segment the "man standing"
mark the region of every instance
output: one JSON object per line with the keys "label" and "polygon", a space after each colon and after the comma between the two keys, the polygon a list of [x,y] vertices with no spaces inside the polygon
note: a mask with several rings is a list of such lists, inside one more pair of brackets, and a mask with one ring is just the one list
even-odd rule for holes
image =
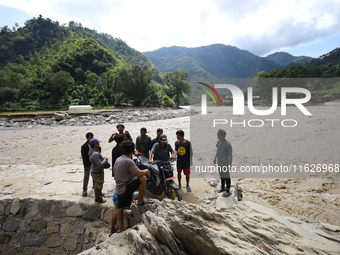
{"label": "man standing", "polygon": [[214,164],[216,164],[216,158],[219,169],[219,172],[221,180],[221,187],[220,192],[226,191],[223,193],[223,197],[227,197],[231,195],[230,191],[231,181],[230,176],[229,169],[232,165],[232,147],[230,143],[230,142],[225,139],[226,135],[226,131],[222,129],[218,129],[217,135],[218,141],[216,145],[217,149],[216,154],[214,160]]}
{"label": "man standing", "polygon": [[156,160],[169,161],[170,155],[175,153],[173,151],[173,150],[170,144],[168,144],[167,137],[165,134],[161,134],[159,137],[159,143],[156,143],[154,144],[150,153],[149,160],[151,164],[155,164],[154,163],[153,159],[152,161],[153,155],[155,155],[154,159]]}
{"label": "man standing", "polygon": [[94,138],[89,141],[91,148],[89,152],[89,158],[91,162],[91,175],[94,181],[95,185],[95,202],[101,203],[105,203],[107,201],[102,198],[102,191],[104,180],[104,165],[106,164],[108,159],[103,157],[100,152],[100,144],[98,143],[102,142],[95,138]]}
{"label": "man standing", "polygon": [[163,133],[163,129],[162,128],[158,128],[156,132],[157,136],[156,138],[152,139],[149,149],[149,151],[151,151],[154,144],[159,142],[159,139],[160,135],[164,134]]}
{"label": "man standing", "polygon": [[191,144],[189,140],[184,139],[184,132],[181,130],[177,130],[176,134],[178,141],[175,142],[175,151],[174,156],[176,157],[177,154],[177,167],[178,177],[179,187],[181,187],[181,174],[183,170],[185,177],[186,175],[186,188],[188,192],[191,192],[191,189],[189,185],[190,175],[190,167],[192,164],[192,157],[193,153]]}
{"label": "man standing", "polygon": [[[114,172],[116,184],[115,192],[117,193],[118,197],[118,208],[115,212],[112,218],[111,234],[114,232],[114,225],[117,218],[119,223],[120,229],[120,233],[126,230],[124,223],[124,219],[123,212],[124,209],[130,207],[133,193],[138,189],[139,190],[138,199],[138,205],[142,205],[153,202],[145,199],[144,198],[144,193],[146,185],[146,175],[150,178],[150,173],[148,169],[142,170],[139,169],[131,158],[134,151],[134,145],[132,141],[124,142],[122,146],[124,154],[116,160],[114,167]],[[134,176],[139,177],[134,179]]]}
{"label": "man standing", "polygon": [[[124,132],[125,126],[123,124],[119,124],[116,126],[118,133],[117,132],[112,134],[109,139],[108,142],[110,143],[115,140],[115,136],[119,134],[124,135],[124,133],[128,133],[129,135],[129,132],[127,131]],[[129,140],[131,140],[132,142],[131,136]]]}
{"label": "man standing", "polygon": [[[81,147],[81,152],[84,168],[83,188],[82,196],[87,196],[87,192],[89,179],[90,173],[91,163],[89,157],[89,152],[90,148],[89,141],[94,137],[93,133],[89,132],[86,134],[86,138],[87,140]],[[94,186],[94,181],[93,183],[93,188]]]}
{"label": "man standing", "polygon": [[124,136],[120,134],[119,134],[115,136],[115,140],[117,144],[112,150],[112,175],[114,178],[114,165],[117,158],[123,155],[123,151],[122,147],[124,138]]}
{"label": "man standing", "polygon": [[136,142],[136,149],[137,151],[136,156],[143,156],[147,158],[149,158],[149,149],[151,142],[151,138],[145,134],[148,132],[144,126],[140,131],[140,136],[137,137]]}

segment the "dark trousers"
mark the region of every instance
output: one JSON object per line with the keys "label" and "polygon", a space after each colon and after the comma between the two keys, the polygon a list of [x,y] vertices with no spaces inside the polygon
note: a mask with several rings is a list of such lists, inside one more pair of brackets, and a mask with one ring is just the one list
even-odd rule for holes
{"label": "dark trousers", "polygon": [[104,171],[102,172],[97,174],[91,173],[91,175],[93,179],[95,186],[94,184],[95,194],[95,201],[102,201],[102,195],[101,197],[102,191],[104,180]]}
{"label": "dark trousers", "polygon": [[229,178],[221,178],[221,189],[225,189],[226,186],[226,190],[229,191],[230,191],[231,181],[231,179]]}
{"label": "dark trousers", "polygon": [[[90,176],[90,167],[88,168],[84,168],[84,172],[83,185],[83,191],[87,191],[88,187],[88,184]],[[94,180],[93,183],[93,187],[95,186],[94,184]]]}

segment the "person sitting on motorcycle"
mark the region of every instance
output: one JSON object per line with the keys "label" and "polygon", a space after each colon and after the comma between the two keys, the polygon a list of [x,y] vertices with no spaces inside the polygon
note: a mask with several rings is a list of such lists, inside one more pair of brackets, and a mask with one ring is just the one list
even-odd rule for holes
{"label": "person sitting on motorcycle", "polygon": [[159,142],[154,144],[150,153],[149,158],[149,162],[152,164],[154,164],[153,157],[153,155],[155,155],[154,159],[157,160],[165,161],[169,161],[170,156],[172,156],[174,159],[174,152],[171,146],[168,142],[167,140],[167,136],[165,134],[161,134],[159,138]]}

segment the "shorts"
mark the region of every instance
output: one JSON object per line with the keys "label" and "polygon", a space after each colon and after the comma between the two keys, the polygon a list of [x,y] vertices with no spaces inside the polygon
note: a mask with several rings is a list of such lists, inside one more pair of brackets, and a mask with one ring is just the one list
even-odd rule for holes
{"label": "shorts", "polygon": [[122,195],[118,195],[118,209],[129,207],[131,206],[132,198],[133,193],[138,189],[141,183],[139,179],[139,178],[133,180],[126,185],[126,189],[124,193]]}
{"label": "shorts", "polygon": [[182,171],[185,173],[183,174],[187,176],[190,175],[190,168],[188,169],[177,169],[177,171],[180,175]]}

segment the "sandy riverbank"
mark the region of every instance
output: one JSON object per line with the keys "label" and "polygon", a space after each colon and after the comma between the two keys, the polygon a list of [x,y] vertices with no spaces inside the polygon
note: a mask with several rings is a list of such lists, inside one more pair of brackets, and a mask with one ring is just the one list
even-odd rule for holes
{"label": "sandy riverbank", "polygon": [[[111,153],[114,143],[109,144],[107,140],[115,129],[115,125],[77,126],[66,126],[49,128],[45,127],[26,129],[6,129],[0,130],[0,170],[1,176],[0,189],[2,198],[13,197],[65,198],[77,201],[93,201],[93,190],[87,198],[81,197],[83,169],[80,153],[80,147],[85,141],[86,132],[92,131],[98,139],[102,140],[102,154],[111,160]],[[248,165],[262,163],[308,163],[310,156],[314,159],[313,163],[340,163],[339,156],[340,131],[339,104],[334,104],[323,106],[314,106],[309,108],[313,115],[308,118],[308,122],[301,122],[302,118],[301,113],[293,111],[289,118],[296,118],[302,123],[301,128],[294,130],[281,130],[279,139],[274,137],[278,134],[268,127],[264,131],[245,129],[231,129],[227,130],[234,152],[234,165]],[[301,219],[317,220],[340,225],[340,182],[337,176],[310,179],[294,178],[234,178],[243,189],[244,200],[255,202],[272,208],[282,213],[295,216]],[[132,123],[124,123],[134,140],[139,134],[140,127],[147,127],[150,136],[154,139],[157,127],[162,127],[172,146],[176,140],[175,131],[182,128],[188,137],[190,133],[190,117],[183,117],[174,119]],[[198,203],[196,197],[205,196],[214,192],[213,188],[206,183],[203,178],[192,178],[191,185],[193,192],[188,194],[183,188],[183,200]],[[202,145],[196,147],[194,163],[199,164],[202,158],[212,159],[214,152],[214,148],[208,152],[203,144],[215,144],[217,140],[214,130],[211,137],[202,137]],[[113,193],[114,182],[108,169],[105,178],[104,190],[107,194],[108,201]],[[264,147],[264,144],[274,141],[289,149]]]}

